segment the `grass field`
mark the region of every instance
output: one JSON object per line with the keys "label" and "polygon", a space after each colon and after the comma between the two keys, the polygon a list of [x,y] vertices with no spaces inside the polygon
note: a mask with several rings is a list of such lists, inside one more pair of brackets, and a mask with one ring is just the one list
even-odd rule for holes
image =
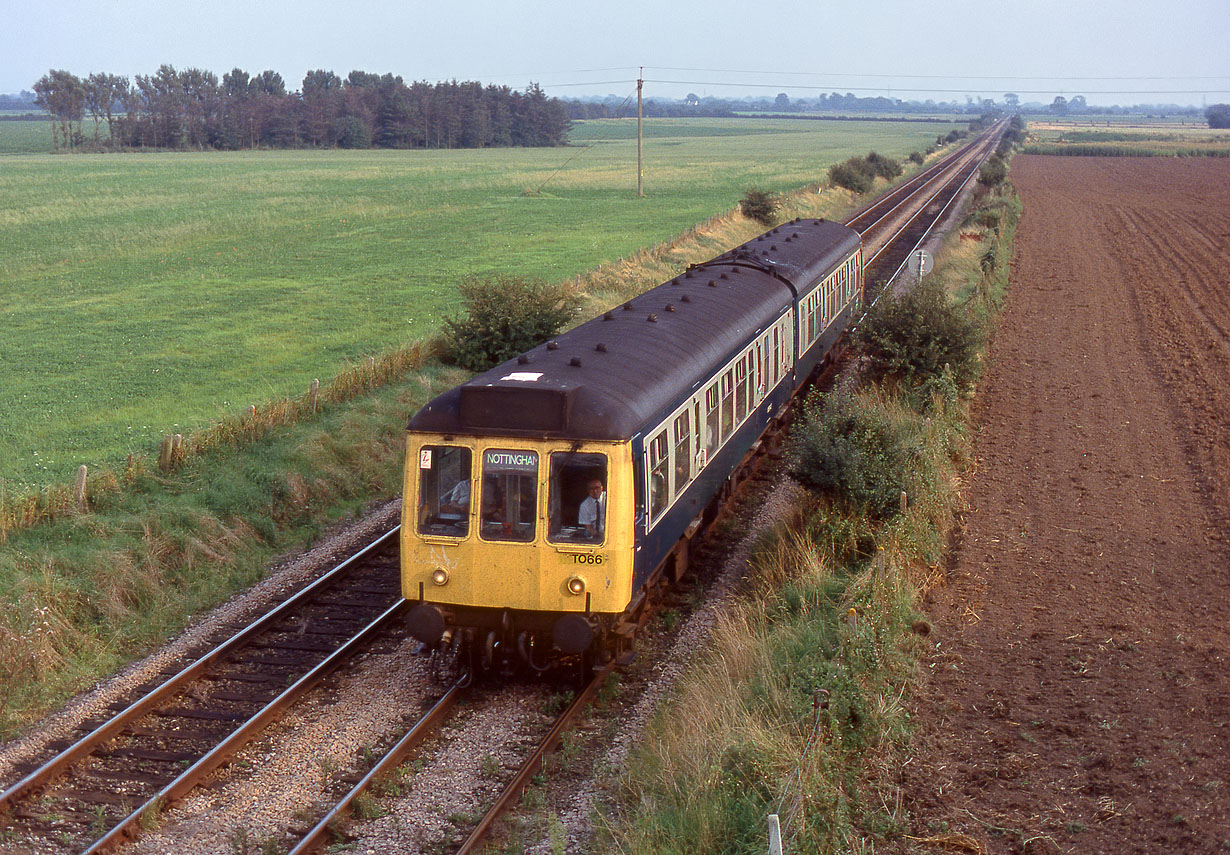
{"label": "grass field", "polygon": [[0,122],[0,155],[19,154],[33,154],[48,153],[52,151],[53,143],[51,128],[48,121],[6,120]]}
{"label": "grass field", "polygon": [[[645,199],[636,199],[634,121],[582,122],[573,137],[586,147],[465,151],[340,151],[0,156],[0,272],[5,372],[0,375],[0,476],[12,493],[69,479],[79,464],[115,464],[130,450],[151,450],[164,433],[189,431],[266,399],[302,391],[313,377],[327,378],[362,356],[430,334],[455,304],[455,285],[464,275],[501,271],[560,280],[664,239],[732,205],[753,185],[776,190],[820,180],[830,162],[872,149],[898,156],[926,147],[947,125],[727,120],[657,120],[647,123]],[[0,148],[13,144],[3,135],[30,130],[0,122]]]}

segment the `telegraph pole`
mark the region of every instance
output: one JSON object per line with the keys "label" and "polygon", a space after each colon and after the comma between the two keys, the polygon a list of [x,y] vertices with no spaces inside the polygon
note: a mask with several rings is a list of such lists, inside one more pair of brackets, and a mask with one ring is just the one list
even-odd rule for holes
{"label": "telegraph pole", "polygon": [[637,85],[638,121],[637,130],[637,155],[638,159],[637,192],[637,197],[643,197],[643,134],[642,130],[643,114],[642,96],[643,84],[643,67],[640,67],[640,76],[638,76]]}

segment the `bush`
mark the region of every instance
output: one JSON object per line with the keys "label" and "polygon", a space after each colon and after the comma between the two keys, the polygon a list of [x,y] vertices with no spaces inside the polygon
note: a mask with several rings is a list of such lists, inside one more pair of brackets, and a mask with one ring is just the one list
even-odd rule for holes
{"label": "bush", "polygon": [[801,420],[791,437],[792,476],[809,489],[832,494],[839,501],[882,520],[899,512],[901,491],[905,491],[911,469],[911,457],[905,439],[881,410],[849,393],[811,396],[802,406]]}
{"label": "bush", "polygon": [[947,363],[960,384],[964,384],[973,378],[976,355],[982,339],[980,327],[958,307],[950,304],[938,280],[924,280],[904,295],[885,293],[869,312],[864,322],[855,332],[853,340],[860,354],[868,360],[867,373],[875,380],[898,380],[913,385],[922,385],[940,374]]}
{"label": "bush", "polygon": [[753,220],[765,225],[773,225],[776,219],[775,215],[779,205],[779,201],[776,195],[767,191],[756,189],[748,189],[740,203],[740,207],[743,214]]}
{"label": "bush", "polygon": [[482,371],[511,358],[543,342],[572,320],[580,306],[579,296],[566,285],[503,275],[485,279],[473,278],[463,281],[459,286],[464,312],[461,316],[444,320],[445,360],[473,371]]}
{"label": "bush", "polygon": [[874,173],[868,170],[863,159],[855,157],[849,159],[843,163],[832,166],[829,171],[829,179],[831,183],[861,194],[870,191],[874,184]]}
{"label": "bush", "polygon": [[924,156],[920,151],[915,151],[910,154],[908,159],[913,163],[921,165],[924,161]]}
{"label": "bush", "polygon": [[1230,128],[1230,104],[1215,104],[1206,108],[1205,114],[1208,124],[1211,129],[1223,129]]}
{"label": "bush", "polygon": [[903,168],[897,160],[884,156],[873,151],[868,154],[864,160],[874,175],[891,180],[902,174]]}
{"label": "bush", "polygon": [[988,188],[993,188],[1001,184],[1007,177],[1008,169],[1006,161],[997,154],[988,159],[979,169],[978,182]]}

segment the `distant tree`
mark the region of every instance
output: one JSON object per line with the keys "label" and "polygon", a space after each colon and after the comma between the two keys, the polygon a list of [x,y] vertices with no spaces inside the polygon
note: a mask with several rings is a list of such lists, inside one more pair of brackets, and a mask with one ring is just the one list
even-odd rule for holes
{"label": "distant tree", "polygon": [[249,83],[249,88],[252,94],[263,94],[278,97],[286,95],[285,83],[280,74],[271,70],[266,70],[251,79]]}
{"label": "distant tree", "polygon": [[113,112],[116,104],[122,104],[124,96],[130,86],[128,78],[105,73],[93,73],[83,83],[85,90],[85,105],[94,121],[94,139],[96,143],[100,141],[100,121],[105,120],[107,124],[109,141],[114,143],[116,131],[113,119]]}
{"label": "distant tree", "polygon": [[1230,128],[1230,104],[1215,104],[1208,107],[1204,112],[1210,128],[1215,129],[1223,129]]}
{"label": "distant tree", "polygon": [[685,97],[685,105],[693,107],[699,106],[700,102],[700,97],[694,93],[688,93]]}
{"label": "distant tree", "polygon": [[1087,108],[1086,97],[1082,95],[1076,95],[1069,100],[1067,107],[1069,112],[1084,112]]}
{"label": "distant tree", "polygon": [[1019,106],[1019,96],[1015,93],[1005,93],[1003,97],[1009,110],[1016,110]]}
{"label": "distant tree", "polygon": [[338,141],[334,133],[337,117],[342,105],[342,79],[331,71],[317,70],[306,73],[302,86],[303,125],[305,136],[314,145],[333,145]]}
{"label": "distant tree", "polygon": [[1049,108],[1051,112],[1057,115],[1065,115],[1068,111],[1068,106],[1067,99],[1061,95],[1057,95]]}
{"label": "distant tree", "polygon": [[787,94],[783,92],[777,95],[774,101],[774,108],[780,111],[789,111],[791,108],[790,100]]}
{"label": "distant tree", "polygon": [[53,147],[58,151],[61,147],[71,148],[80,136],[80,123],[85,113],[86,91],[83,82],[70,72],[52,69],[33,85],[37,104],[47,111],[52,124],[53,136]]}

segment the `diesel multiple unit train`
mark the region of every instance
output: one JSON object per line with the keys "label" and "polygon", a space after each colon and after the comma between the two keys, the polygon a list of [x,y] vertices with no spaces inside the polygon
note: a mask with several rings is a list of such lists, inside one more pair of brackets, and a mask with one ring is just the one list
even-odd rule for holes
{"label": "diesel multiple unit train", "polygon": [[627,653],[648,588],[686,565],[688,543],[734,472],[817,366],[826,360],[864,302],[859,234],[838,223],[809,219],[789,222],[703,264],[439,396],[414,415],[408,426],[402,533],[402,587],[413,635],[428,646],[479,669],[526,664],[540,671],[552,660],[580,655],[591,663]]}

